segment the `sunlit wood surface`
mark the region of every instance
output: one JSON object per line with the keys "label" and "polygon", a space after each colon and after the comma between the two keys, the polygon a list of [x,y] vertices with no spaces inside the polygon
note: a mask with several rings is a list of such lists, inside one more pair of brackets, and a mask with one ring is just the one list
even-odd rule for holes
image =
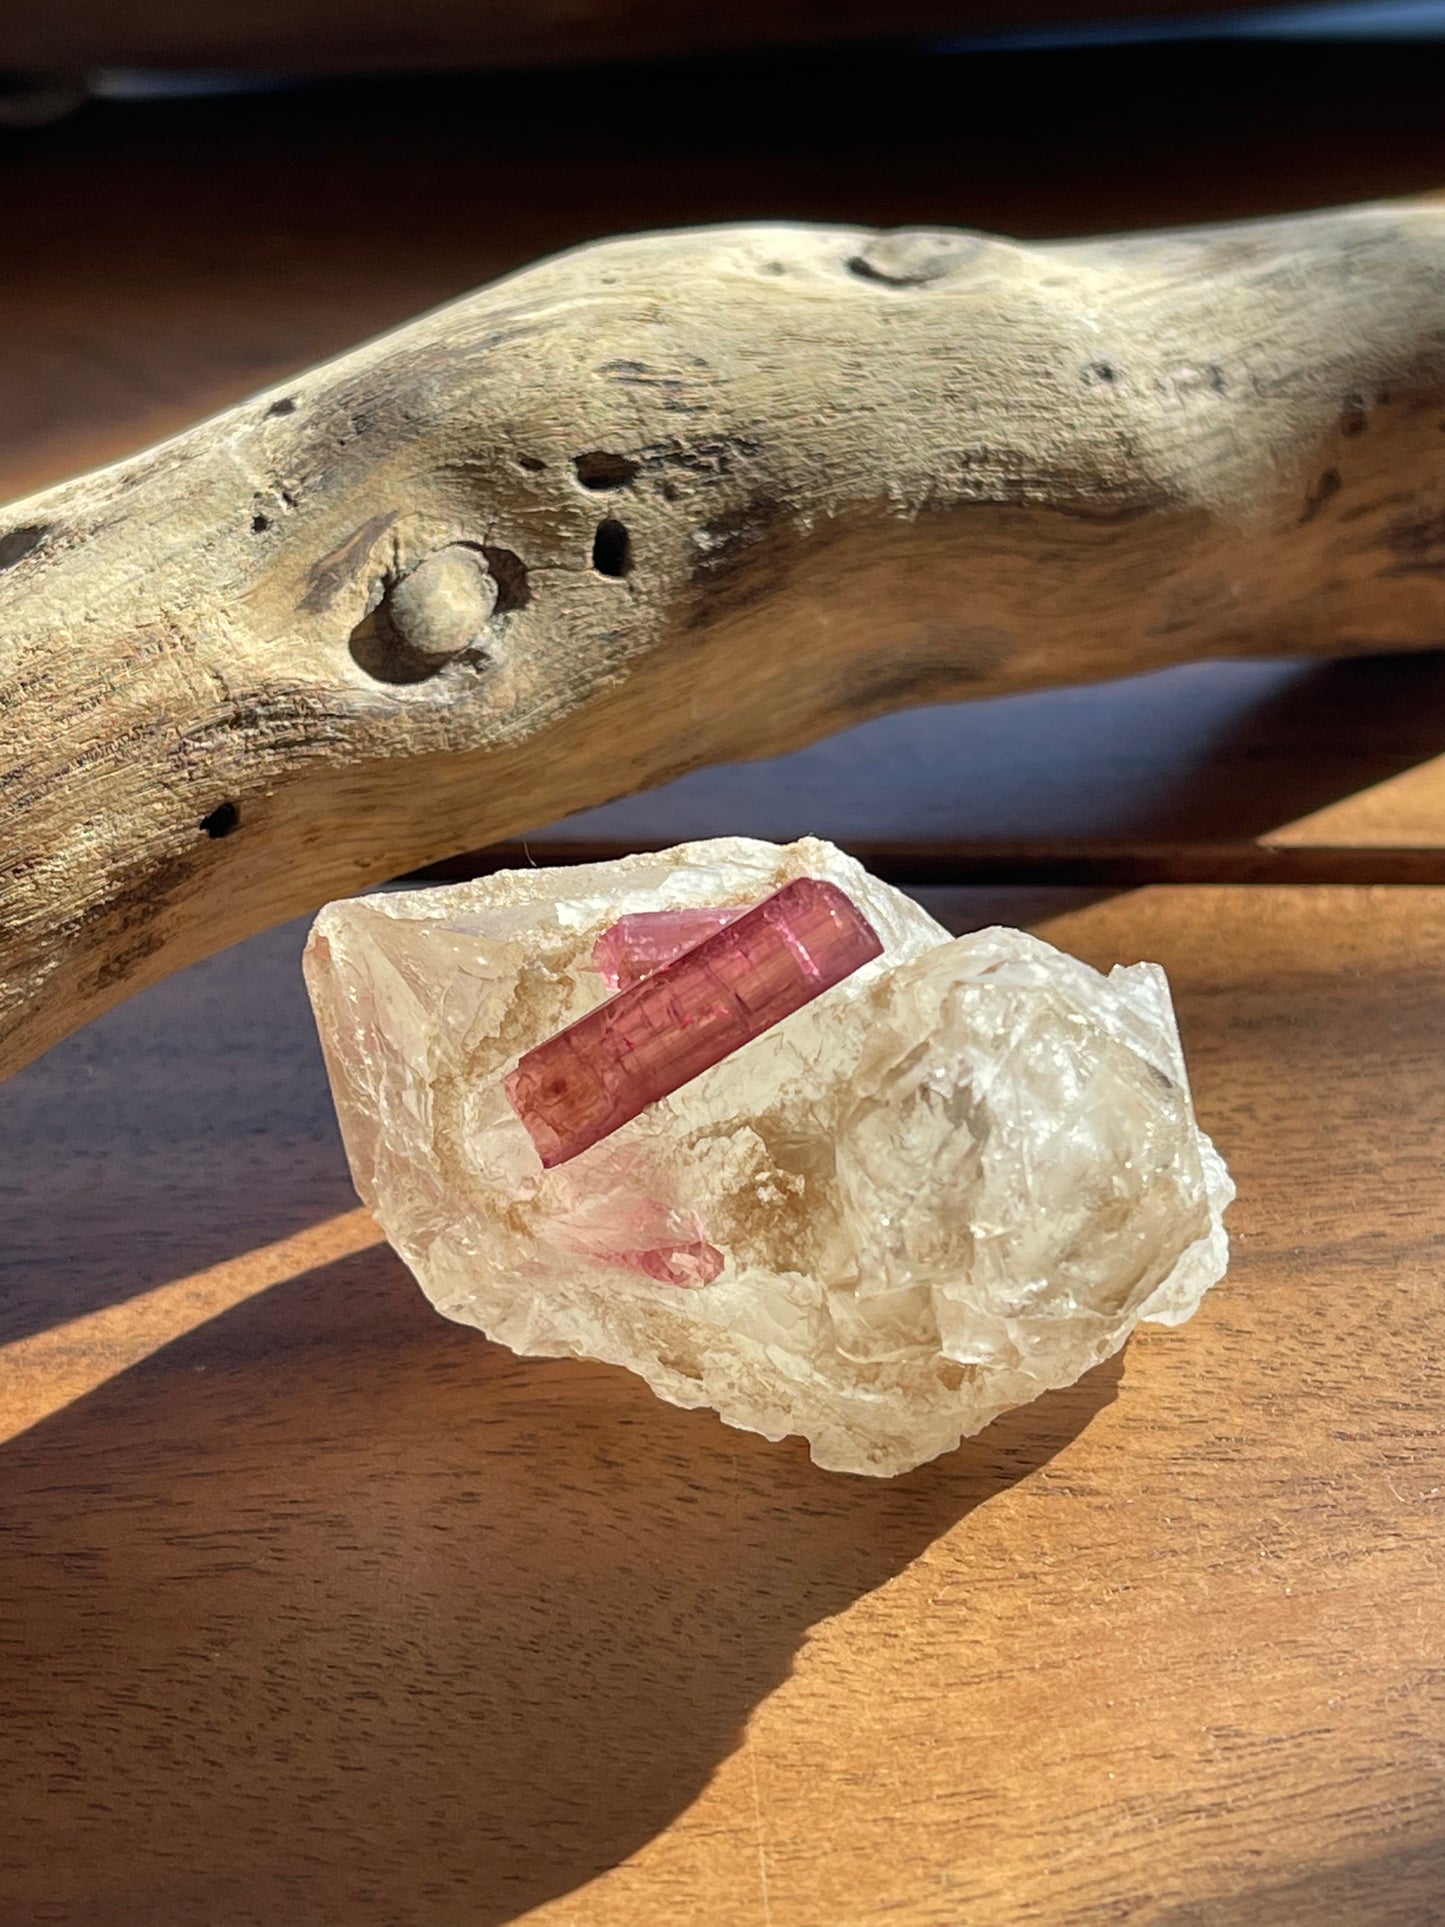
{"label": "sunlit wood surface", "polygon": [[[1186,1328],[1137,1337],[1123,1358],[917,1474],[883,1485],[817,1473],[804,1455],[666,1408],[620,1371],[519,1360],[433,1315],[350,1198],[296,976],[297,930],[272,934],[145,993],[0,1091],[6,1217],[3,1692],[1,1918],[18,1922],[476,1927],[523,1917],[597,1927],[1150,1922],[1166,1927],[1425,1926],[1445,1893],[1445,1460],[1441,1369],[1445,1004],[1445,891],[1153,889],[1074,910],[1040,927],[1093,962],[1157,957],[1174,978],[1201,1112],[1238,1174],[1234,1269]],[[1031,907],[953,898],[957,920]]]}
{"label": "sunlit wood surface", "polygon": [[[955,224],[1035,236],[1230,218],[1430,188],[1445,176],[1438,102],[1445,49],[1241,44],[928,59],[902,52],[502,77],[156,103],[99,102],[53,127],[0,134],[7,254],[0,290],[0,501],[129,452],[265,384],[549,251],[615,230],[744,218]],[[1397,852],[1445,842],[1445,669],[1429,660],[1201,665],[1126,685],[883,720],[777,768],[699,774],[659,799],[636,799],[552,835],[622,841],[743,829],[927,845],[996,876],[1049,863],[1107,877],[1214,875],[1235,854],[1307,817],[1292,846],[1373,848],[1379,856],[1340,875],[1445,877]],[[1384,804],[1365,793],[1396,783]]]}
{"label": "sunlit wood surface", "polygon": [[169,101],[99,100],[49,128],[0,130],[6,257],[0,285],[0,501],[124,454],[423,310],[555,250],[625,230],[756,219],[969,227],[1032,238],[1242,218],[1435,190],[1445,178],[1445,130],[1437,113],[1445,50],[1429,42],[1379,46],[1235,42],[928,57],[905,49],[462,77],[441,84],[395,77],[342,89],[281,91]]}

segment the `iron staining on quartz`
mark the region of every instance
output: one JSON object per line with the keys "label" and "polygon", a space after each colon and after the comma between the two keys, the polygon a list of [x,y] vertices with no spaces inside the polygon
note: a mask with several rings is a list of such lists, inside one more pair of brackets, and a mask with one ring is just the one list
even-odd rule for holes
{"label": "iron staining on quartz", "polygon": [[[664,1397],[773,1437],[801,1432],[821,1466],[883,1475],[907,1469],[1117,1351],[1140,1318],[1179,1323],[1226,1268],[1222,1212],[1234,1192],[1219,1157],[1195,1124],[1166,981],[1151,964],[1101,974],[1020,931],[990,930],[955,941],[918,906],[827,845],[720,840],[602,865],[508,873],[461,885],[333,903],[315,921],[306,967],[356,1185],[438,1309],[525,1353],[585,1355],[628,1366]],[[564,1162],[546,1169],[505,1088],[529,1053],[719,936],[798,878],[832,885],[875,933],[882,953]]]}

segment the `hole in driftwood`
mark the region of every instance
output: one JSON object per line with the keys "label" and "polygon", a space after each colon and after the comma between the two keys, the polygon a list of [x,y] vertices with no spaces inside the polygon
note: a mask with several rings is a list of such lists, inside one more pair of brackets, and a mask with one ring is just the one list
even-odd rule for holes
{"label": "hole in driftwood", "polygon": [[254,534],[264,533],[271,525],[268,517],[264,513],[258,512],[253,515],[250,526]]}
{"label": "hole in driftwood", "polygon": [[377,682],[393,685],[415,684],[434,678],[447,664],[448,658],[424,655],[411,647],[392,622],[384,599],[379,606],[364,617],[351,634],[349,646],[353,661]]}
{"label": "hole in driftwood", "polygon": [[0,569],[6,569],[17,563],[37,548],[51,531],[49,525],[21,525],[0,534]]}
{"label": "hole in driftwood", "polygon": [[[475,638],[467,645],[464,632],[450,635],[455,613],[446,614],[441,635],[435,635],[425,607],[404,606],[408,598],[397,594],[399,587],[417,585],[416,571],[399,581],[391,576],[377,592],[375,602],[350,634],[349,647],[353,661],[375,680],[395,686],[429,681],[455,661],[483,670],[493,661],[481,634],[487,616],[478,609]],[[504,615],[528,605],[531,595],[527,566],[515,552],[499,546],[461,542],[450,546],[483,557],[496,599],[490,602],[489,616]]]}
{"label": "hole in driftwood", "polygon": [[240,826],[240,809],[236,802],[227,799],[202,819],[199,826],[213,839],[226,837]]}
{"label": "hole in driftwood", "polygon": [[575,457],[573,466],[579,483],[588,490],[601,491],[624,487],[637,476],[640,466],[638,462],[620,453],[597,450],[580,454]]}
{"label": "hole in driftwood", "polygon": [[516,553],[503,547],[484,545],[481,550],[497,588],[496,615],[506,614],[525,607],[532,597],[526,565]]}
{"label": "hole in driftwood", "polygon": [[608,517],[599,523],[594,538],[592,550],[592,566],[598,573],[610,578],[623,578],[630,572],[632,565],[631,542],[629,531],[619,519]]}
{"label": "hole in driftwood", "polygon": [[521,453],[516,456],[516,460],[519,467],[528,472],[535,473],[543,472],[547,465],[542,459],[529,454]]}
{"label": "hole in driftwood", "polygon": [[1304,509],[1301,518],[1302,524],[1311,521],[1342,488],[1342,478],[1339,469],[1332,468],[1324,471],[1306,492]]}
{"label": "hole in driftwood", "polygon": [[266,411],[267,418],[284,416],[295,412],[297,404],[293,397],[283,397],[272,403]]}

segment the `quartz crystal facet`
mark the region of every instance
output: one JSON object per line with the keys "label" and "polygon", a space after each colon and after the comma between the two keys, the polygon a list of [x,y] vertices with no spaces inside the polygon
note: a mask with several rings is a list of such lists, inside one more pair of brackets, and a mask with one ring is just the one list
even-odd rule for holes
{"label": "quartz crystal facet", "polygon": [[[1166,982],[1152,964],[1100,973],[1021,932],[997,929],[954,940],[919,907],[826,844],[723,839],[607,864],[505,873],[471,883],[334,903],[317,916],[305,964],[357,1188],[439,1309],[525,1354],[580,1354],[628,1366],[664,1397],[773,1437],[801,1433],[823,1467],[890,1474],[937,1455],[1005,1410],[1074,1379],[1118,1349],[1141,1318],[1180,1323],[1226,1268],[1222,1212],[1234,1192],[1218,1155],[1196,1125]],[[567,1159],[547,1168],[506,1089],[531,1052],[734,931],[761,902],[802,877],[835,886],[874,931],[882,952]]]}

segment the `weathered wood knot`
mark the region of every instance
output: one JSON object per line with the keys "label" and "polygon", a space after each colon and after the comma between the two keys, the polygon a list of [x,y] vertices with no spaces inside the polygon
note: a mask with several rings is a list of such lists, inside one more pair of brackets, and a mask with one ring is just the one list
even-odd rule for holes
{"label": "weathered wood knot", "polygon": [[377,608],[370,612],[354,632],[351,641],[353,658],[377,680],[394,684],[423,681],[457,658],[486,648],[486,631],[501,598],[501,588],[482,550],[463,544],[453,544],[431,553],[406,575],[388,585]]}
{"label": "weathered wood knot", "polygon": [[942,279],[969,261],[988,244],[988,237],[958,230],[900,229],[877,234],[846,262],[850,271],[860,278],[900,288],[918,286]]}

